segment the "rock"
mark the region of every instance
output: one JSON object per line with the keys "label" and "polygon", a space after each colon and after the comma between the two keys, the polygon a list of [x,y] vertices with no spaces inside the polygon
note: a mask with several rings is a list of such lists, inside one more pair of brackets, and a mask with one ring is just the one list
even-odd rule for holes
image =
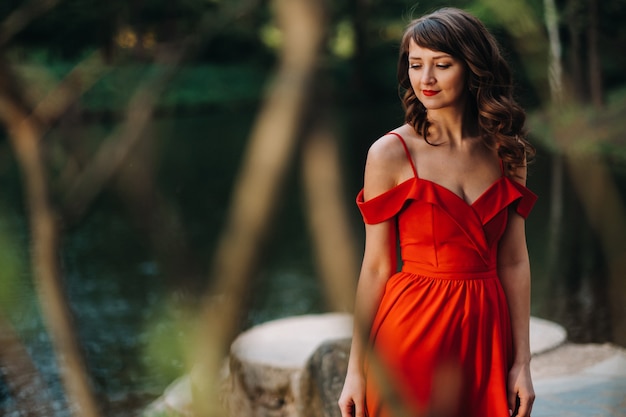
{"label": "rock", "polygon": [[168,415],[179,417],[193,417],[193,408],[191,384],[190,377],[186,375],[179,379],[166,390],[163,397],[162,408],[165,411],[170,413]]}
{"label": "rock", "polygon": [[[312,399],[309,378],[309,363],[319,347],[329,340],[336,339],[350,339],[352,330],[352,317],[346,314],[324,314],[294,317],[269,322],[255,327],[242,334],[236,339],[231,348],[230,373],[228,382],[227,405],[230,416],[269,417],[301,417],[310,412]],[[333,366],[328,355],[321,354],[321,359],[326,361],[328,369]]]}
{"label": "rock", "polygon": [[315,352],[308,362],[306,368],[308,393],[307,397],[308,405],[306,409],[305,417],[342,417],[337,402],[342,389],[346,374],[351,343],[351,338],[345,338],[346,339],[333,340],[323,343]]}

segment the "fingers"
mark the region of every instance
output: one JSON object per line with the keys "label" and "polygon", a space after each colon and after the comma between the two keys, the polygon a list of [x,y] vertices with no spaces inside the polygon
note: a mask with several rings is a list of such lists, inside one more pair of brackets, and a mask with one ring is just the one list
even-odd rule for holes
{"label": "fingers", "polygon": [[364,411],[362,406],[355,406],[354,411],[354,417],[364,417]]}
{"label": "fingers", "polygon": [[534,403],[534,395],[525,398],[521,398],[519,402],[519,409],[517,415],[519,417],[530,417],[533,403]]}
{"label": "fingers", "polygon": [[362,407],[355,407],[354,405],[344,406],[340,406],[341,416],[344,417],[364,417],[364,415]]}
{"label": "fingers", "polygon": [[352,401],[344,399],[343,395],[339,398],[338,405],[341,413],[341,417],[352,417],[352,411],[353,405]]}
{"label": "fingers", "polygon": [[352,412],[352,406],[342,406],[340,403],[340,407],[341,417],[353,417]]}
{"label": "fingers", "polygon": [[529,365],[527,363],[520,366],[514,367],[510,370],[508,382],[510,388],[507,397],[509,408],[513,416],[520,417],[530,417],[532,407],[535,397]]}
{"label": "fingers", "polygon": [[513,397],[515,399],[511,399],[511,395],[509,393],[508,405],[509,403],[509,414],[516,417],[530,417],[531,415],[532,406],[534,402],[534,394],[527,397],[521,398],[514,394]]}
{"label": "fingers", "polygon": [[507,398],[508,402],[509,411],[509,415],[514,415],[512,414],[516,411],[517,405],[517,392],[513,391],[514,390],[509,390]]}
{"label": "fingers", "polygon": [[345,401],[341,400],[338,402],[342,417],[365,417],[363,404],[359,402],[355,402],[351,400]]}

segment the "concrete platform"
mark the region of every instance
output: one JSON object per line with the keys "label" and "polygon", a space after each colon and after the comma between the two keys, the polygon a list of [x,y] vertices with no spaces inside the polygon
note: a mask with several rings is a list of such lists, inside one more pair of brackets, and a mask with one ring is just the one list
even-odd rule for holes
{"label": "concrete platform", "polygon": [[530,331],[531,351],[533,355],[531,369],[536,396],[532,412],[532,417],[626,417],[626,349],[610,344],[578,344],[568,343],[565,330],[559,324],[533,317],[531,321]]}
{"label": "concrete platform", "polygon": [[531,317],[530,322],[530,349],[532,355],[537,355],[556,348],[565,342],[567,338],[566,330],[561,326],[556,323],[536,317]]}
{"label": "concrete platform", "polygon": [[531,366],[536,397],[532,417],[626,417],[626,349],[608,344],[571,344],[567,343],[551,351],[533,358]]}

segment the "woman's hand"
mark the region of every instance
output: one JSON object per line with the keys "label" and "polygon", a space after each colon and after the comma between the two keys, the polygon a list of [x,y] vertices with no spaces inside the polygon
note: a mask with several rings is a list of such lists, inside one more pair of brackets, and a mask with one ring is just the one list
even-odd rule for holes
{"label": "woman's hand", "polygon": [[364,378],[361,372],[352,372],[348,371],[344,384],[341,395],[338,402],[342,417],[365,417],[364,407],[365,408],[364,400],[365,394],[365,383]]}
{"label": "woman's hand", "polygon": [[533,403],[535,399],[535,395],[532,383],[529,363],[524,363],[520,364],[514,364],[509,372],[508,381],[508,403],[512,414],[517,410],[517,414],[513,414],[518,417],[530,417]]}

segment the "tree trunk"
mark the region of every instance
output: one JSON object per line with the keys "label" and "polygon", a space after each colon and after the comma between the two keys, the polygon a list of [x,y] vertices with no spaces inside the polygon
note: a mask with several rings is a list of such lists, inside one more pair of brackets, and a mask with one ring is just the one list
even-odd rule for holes
{"label": "tree trunk", "polygon": [[[551,291],[555,290],[556,284],[561,274],[559,266],[561,258],[561,248],[563,229],[564,174],[565,168],[564,156],[557,138],[553,138],[557,141],[551,160],[551,180],[550,209],[548,243],[548,276],[550,280]],[[563,81],[561,59],[562,48],[558,30],[558,19],[556,7],[554,0],[544,0],[545,18],[550,47],[549,62],[549,81],[552,105],[557,112],[562,108]]]}
{"label": "tree trunk", "polygon": [[5,62],[0,62],[0,116],[10,134],[9,138],[21,170],[23,179],[32,240],[31,256],[35,281],[45,321],[53,343],[66,393],[76,416],[99,417],[99,412],[96,400],[92,390],[84,358],[78,342],[68,301],[64,292],[58,255],[59,235],[57,221],[58,216],[50,202],[46,168],[41,147],[43,127],[30,114],[22,103],[15,87],[18,83]]}
{"label": "tree trunk", "polygon": [[355,243],[349,227],[349,217],[345,208],[340,155],[336,136],[332,132],[328,121],[323,116],[317,118],[306,138],[303,150],[303,176],[307,199],[306,206],[311,234],[313,239],[316,262],[330,308],[334,311],[352,311],[358,273],[358,264]]}
{"label": "tree trunk", "polygon": [[210,274],[212,287],[202,312],[195,342],[194,405],[199,416],[223,416],[218,397],[218,377],[222,362],[227,356],[230,345],[239,330],[240,318],[246,307],[245,301],[248,287],[258,262],[262,244],[269,232],[273,213],[280,198],[282,187],[296,148],[296,138],[305,107],[310,98],[310,88],[316,69],[318,54],[324,35],[324,28],[322,3],[317,0],[276,0],[274,4],[278,23],[283,32],[283,45],[279,67],[264,104],[259,114],[243,159],[243,163],[235,185],[228,218],[219,239]]}
{"label": "tree trunk", "polygon": [[599,238],[602,247],[604,258],[608,264],[609,282],[608,294],[612,327],[611,332],[613,341],[623,346],[626,345],[626,304],[622,301],[626,292],[626,245],[623,240],[626,235],[626,209],[613,179],[606,165],[597,157],[587,155],[579,156],[570,158],[568,165],[568,171],[592,228]]}
{"label": "tree trunk", "polygon": [[562,47],[559,34],[558,21],[558,14],[554,0],[544,0],[545,18],[548,34],[550,47],[549,62],[549,69],[548,67],[549,76],[551,99],[554,104],[558,106],[562,105],[563,83],[563,75],[561,59],[562,57]]}
{"label": "tree trunk", "polygon": [[[566,19],[570,41],[569,54],[569,69],[570,67],[569,80],[572,86],[581,86],[585,85],[585,81],[583,65],[583,49],[581,40],[582,34],[582,23],[584,19],[581,0],[569,0],[567,6],[567,14]],[[588,90],[581,88],[570,88],[569,91],[578,102],[582,102],[587,99]]]}
{"label": "tree trunk", "polygon": [[588,47],[589,73],[589,85],[591,90],[590,93],[592,104],[597,108],[602,107],[604,100],[602,88],[602,76],[599,52],[598,49],[598,9],[599,5],[597,0],[589,0],[589,23],[587,31]]}

